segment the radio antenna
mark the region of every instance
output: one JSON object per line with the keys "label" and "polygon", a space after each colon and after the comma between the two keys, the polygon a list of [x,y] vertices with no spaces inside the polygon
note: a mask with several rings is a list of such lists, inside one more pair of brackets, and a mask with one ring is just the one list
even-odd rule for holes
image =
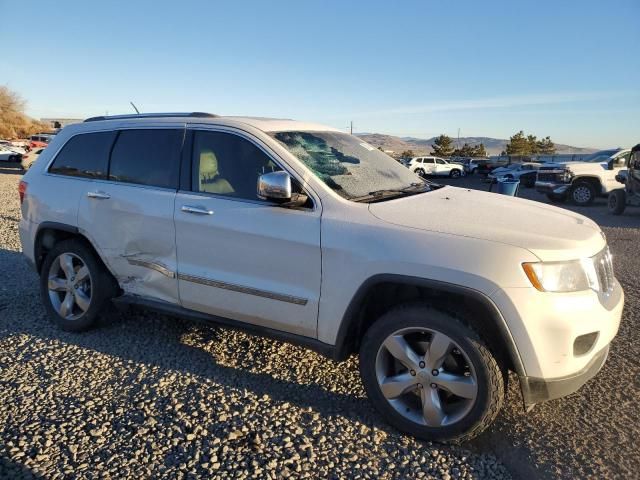
{"label": "radio antenna", "polygon": [[130,102],[130,103],[138,115],[139,114],[141,113],[139,111],[135,104],[131,101]]}

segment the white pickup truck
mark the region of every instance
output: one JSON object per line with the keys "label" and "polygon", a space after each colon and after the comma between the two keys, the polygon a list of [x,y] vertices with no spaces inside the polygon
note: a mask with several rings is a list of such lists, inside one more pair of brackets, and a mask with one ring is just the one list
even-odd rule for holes
{"label": "white pickup truck", "polygon": [[590,205],[596,197],[606,195],[620,186],[614,177],[625,168],[631,153],[630,149],[611,149],[596,152],[586,157],[581,161],[571,161],[546,164],[539,169],[535,185],[537,191],[545,193],[552,202],[563,202],[570,198],[577,205]]}

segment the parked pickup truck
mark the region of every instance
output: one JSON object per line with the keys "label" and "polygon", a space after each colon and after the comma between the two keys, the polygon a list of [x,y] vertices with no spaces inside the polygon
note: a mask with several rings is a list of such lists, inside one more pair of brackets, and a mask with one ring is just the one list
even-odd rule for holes
{"label": "parked pickup truck", "polygon": [[627,149],[611,149],[596,152],[586,157],[581,161],[571,161],[546,164],[539,169],[535,185],[537,191],[545,193],[552,202],[563,202],[570,198],[577,205],[590,205],[597,196],[603,196],[620,187],[615,178],[620,171],[626,167],[631,151]]}

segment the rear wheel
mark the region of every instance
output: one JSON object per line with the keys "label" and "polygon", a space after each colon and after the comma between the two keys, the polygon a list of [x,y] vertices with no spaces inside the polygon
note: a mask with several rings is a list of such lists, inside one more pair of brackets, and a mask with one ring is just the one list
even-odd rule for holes
{"label": "rear wheel", "polygon": [[44,305],[51,319],[63,330],[74,331],[81,331],[86,330],[93,326],[106,303],[115,293],[115,282],[109,273],[102,265],[88,246],[79,240],[72,239],[63,241],[55,245],[48,253],[41,268],[40,279],[41,294]]}
{"label": "rear wheel", "polygon": [[533,188],[535,185],[535,176],[533,175],[522,175],[520,178],[521,183],[524,187],[529,188]]}
{"label": "rear wheel", "polygon": [[449,174],[451,178],[457,178],[461,176],[461,171],[458,169],[452,169]]}
{"label": "rear wheel", "polygon": [[399,307],[385,314],[367,331],[360,348],[360,369],[366,391],[373,404],[387,421],[400,430],[422,439],[458,443],[473,438],[489,426],[497,416],[504,399],[505,377],[495,358],[477,334],[452,315],[421,305],[409,305]]}
{"label": "rear wheel", "polygon": [[615,215],[619,215],[623,213],[625,209],[626,205],[626,192],[622,189],[616,189],[611,192],[608,197],[608,208],[609,212]]}
{"label": "rear wheel", "polygon": [[590,205],[594,201],[596,194],[596,190],[591,182],[585,181],[579,181],[575,182],[571,189],[571,198],[574,204],[582,206]]}

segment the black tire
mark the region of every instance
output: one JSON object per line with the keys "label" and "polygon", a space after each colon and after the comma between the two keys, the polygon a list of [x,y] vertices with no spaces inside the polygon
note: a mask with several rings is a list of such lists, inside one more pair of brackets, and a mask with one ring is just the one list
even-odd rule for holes
{"label": "black tire", "polygon": [[625,209],[626,205],[626,192],[622,189],[616,189],[611,192],[608,197],[608,209],[611,214],[615,215],[619,215],[623,213]]}
{"label": "black tire", "polygon": [[[58,243],[49,251],[43,263],[40,273],[40,288],[42,300],[48,315],[62,330],[78,332],[90,329],[96,322],[108,302],[117,293],[117,283],[86,243],[77,239],[69,239]],[[79,318],[71,320],[65,318],[60,315],[52,303],[48,289],[49,274],[52,264],[63,253],[70,253],[80,258],[87,267],[89,271],[91,282],[91,293],[89,307]]]}
{"label": "black tire", "polygon": [[415,170],[414,173],[418,174],[421,177],[425,177],[425,173],[423,169],[421,168],[419,168]]}
{"label": "black tire", "polygon": [[461,175],[461,171],[458,169],[452,169],[449,174],[450,177],[453,178],[459,178]]}
{"label": "black tire", "polygon": [[535,185],[535,175],[524,175],[520,177],[521,183],[525,188],[533,188]]}
{"label": "black tire", "polygon": [[[365,334],[360,349],[360,369],[363,382],[369,399],[387,422],[399,430],[424,440],[454,443],[462,443],[478,435],[491,425],[499,413],[505,397],[506,372],[501,368],[493,355],[477,333],[465,325],[455,316],[422,304],[408,304],[396,308],[386,313],[373,324]],[[438,427],[431,427],[414,422],[406,418],[396,411],[382,393],[378,383],[375,366],[378,350],[387,337],[401,328],[421,327],[431,329],[446,334],[466,352],[476,373],[478,386],[475,402],[467,414],[458,421],[450,425]]]}
{"label": "black tire", "polygon": [[570,196],[572,203],[578,206],[584,206],[591,205],[595,199],[596,195],[596,190],[593,184],[588,181],[580,180],[573,183],[570,192]]}
{"label": "black tire", "polygon": [[564,203],[566,200],[566,195],[564,194],[560,194],[548,193],[546,195],[549,201],[553,203]]}

